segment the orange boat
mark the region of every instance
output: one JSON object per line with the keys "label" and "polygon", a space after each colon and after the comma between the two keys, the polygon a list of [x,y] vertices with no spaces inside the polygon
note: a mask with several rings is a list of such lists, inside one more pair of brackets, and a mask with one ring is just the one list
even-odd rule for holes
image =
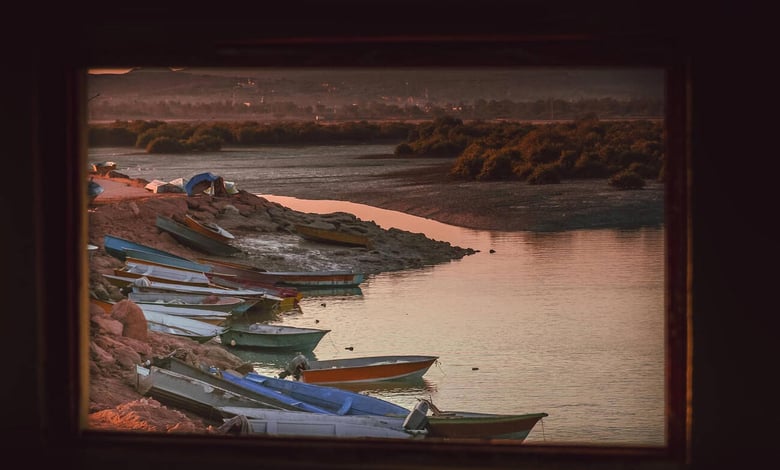
{"label": "orange boat", "polygon": [[286,371],[279,375],[283,378],[290,374],[302,382],[321,384],[342,384],[383,381],[409,380],[421,378],[438,358],[437,356],[403,355],[378,356],[312,361],[307,360],[304,356],[298,355],[289,364]]}

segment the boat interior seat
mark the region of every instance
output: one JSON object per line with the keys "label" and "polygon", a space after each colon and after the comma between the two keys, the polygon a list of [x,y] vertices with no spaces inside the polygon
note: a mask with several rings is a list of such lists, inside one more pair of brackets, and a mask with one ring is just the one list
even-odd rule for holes
{"label": "boat interior seat", "polygon": [[353,401],[351,397],[348,397],[337,412],[338,415],[344,415],[348,412],[351,407]]}

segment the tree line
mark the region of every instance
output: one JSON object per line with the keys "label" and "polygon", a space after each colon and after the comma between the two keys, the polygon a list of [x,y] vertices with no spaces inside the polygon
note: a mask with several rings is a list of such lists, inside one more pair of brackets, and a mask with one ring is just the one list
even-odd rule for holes
{"label": "tree line", "polygon": [[659,120],[602,120],[592,114],[570,121],[541,124],[518,121],[491,121],[477,120],[466,122],[455,116],[444,116],[420,123],[398,121],[384,122],[355,121],[326,125],[309,121],[300,121],[261,123],[255,121],[213,122],[119,121],[107,124],[90,124],[88,130],[89,146],[131,146],[144,149],[149,153],[187,153],[205,151],[218,151],[225,146],[289,145],[385,142],[398,142],[393,153],[400,157],[437,157],[453,161],[448,177],[476,181],[524,181],[530,184],[554,184],[566,179],[607,178],[610,184],[621,189],[638,189],[644,187],[646,180],[662,180],[664,171],[663,123]]}

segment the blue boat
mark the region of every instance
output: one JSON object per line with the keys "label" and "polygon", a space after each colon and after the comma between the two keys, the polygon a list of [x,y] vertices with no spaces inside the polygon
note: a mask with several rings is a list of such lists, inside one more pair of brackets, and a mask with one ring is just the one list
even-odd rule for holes
{"label": "blue boat", "polygon": [[[370,396],[334,387],[323,386],[265,376],[254,372],[250,372],[242,377],[278,394],[283,394],[318,407],[329,410],[338,415],[369,415],[406,418],[410,414],[410,410],[385,400]],[[242,378],[228,371],[222,371],[222,377],[226,379],[232,374],[234,378]]]}
{"label": "blue boat", "polygon": [[126,249],[131,249],[151,253],[168,258],[176,258],[181,260],[190,261],[185,258],[166,251],[157,249],[140,243],[135,242],[111,235],[104,235],[104,250],[108,253],[121,261],[126,261],[127,253]]}
{"label": "blue boat", "polygon": [[104,192],[104,188],[102,186],[90,179],[88,183],[87,190],[88,202],[91,203],[97,198],[97,196]]}

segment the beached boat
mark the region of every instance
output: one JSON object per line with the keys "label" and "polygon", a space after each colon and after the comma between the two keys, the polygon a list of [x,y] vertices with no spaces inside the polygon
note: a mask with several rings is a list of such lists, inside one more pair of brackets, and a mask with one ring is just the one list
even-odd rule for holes
{"label": "beached boat", "polygon": [[113,310],[114,302],[109,301],[101,299],[94,297],[89,298],[90,303],[97,306],[103,310],[106,314],[110,314]]}
{"label": "beached boat", "polygon": [[153,312],[184,317],[215,325],[222,325],[232,317],[232,313],[222,311],[197,308],[192,308],[176,306],[168,304],[146,303],[137,303],[145,315],[149,312]]}
{"label": "beached boat", "polygon": [[407,431],[397,424],[401,420],[385,418],[373,416],[350,416],[328,415],[294,411],[262,410],[258,409],[257,417],[248,417],[244,415],[239,415],[226,419],[224,423],[217,428],[217,432],[223,434],[245,436],[307,436],[357,439],[362,438],[409,439],[418,438],[424,438],[425,432]]}
{"label": "beached boat", "polygon": [[152,264],[166,267],[170,267],[205,273],[211,272],[212,266],[176,256],[170,256],[143,250],[128,247],[123,249],[125,261],[139,263]]}
{"label": "beached boat", "polygon": [[231,193],[226,186],[226,183],[222,177],[209,172],[204,172],[191,176],[183,186],[188,196],[192,196],[206,193],[215,196],[226,196]]}
{"label": "beached boat", "polygon": [[349,246],[354,246],[371,248],[371,239],[365,236],[341,231],[322,228],[305,225],[301,225],[295,224],[295,230],[300,236],[308,240],[325,243]]}
{"label": "beached boat", "polygon": [[215,368],[200,368],[185,362],[172,356],[165,356],[152,359],[151,365],[175,373],[184,375],[234,393],[242,395],[256,402],[265,403],[264,409],[279,409],[301,411],[316,413],[330,413],[329,411],[300,401],[283,394],[277,393],[248,381],[239,380],[234,377],[241,377],[238,372],[231,373],[226,379],[222,371]]}
{"label": "beached boat", "polygon": [[216,422],[223,422],[223,414],[218,408],[228,406],[284,409],[277,402],[261,396],[255,396],[245,389],[238,389],[228,382],[221,382],[206,372],[199,372],[193,367],[186,373],[178,372],[152,364],[147,367],[136,365],[136,390],[143,395],[150,396],[167,405],[184,409]]}
{"label": "beached boat", "polygon": [[172,335],[189,338],[201,343],[208,341],[218,336],[224,329],[220,326],[182,316],[146,309],[139,305],[146,319],[149,330]]}
{"label": "beached boat", "polygon": [[158,228],[169,233],[181,243],[189,247],[208,254],[219,256],[228,256],[242,252],[239,248],[206,236],[190,228],[186,225],[178,222],[169,216],[158,215],[155,223]]}
{"label": "beached boat", "polygon": [[150,304],[181,307],[192,309],[216,310],[228,313],[243,313],[256,302],[243,299],[238,297],[213,295],[204,295],[192,294],[156,292],[129,292],[127,295],[128,299],[138,304]]}
{"label": "beached boat", "polygon": [[280,310],[285,310],[296,307],[303,295],[300,291],[292,287],[280,286],[263,282],[251,281],[238,281],[230,275],[224,275],[213,273],[205,273],[213,285],[234,289],[255,289],[270,293],[279,297],[282,299],[279,306]]}
{"label": "beached boat", "polygon": [[96,183],[93,179],[90,179],[87,184],[87,199],[89,204],[93,203],[97,197],[104,192],[104,188],[100,184]]}
{"label": "beached boat", "polygon": [[253,382],[281,394],[287,395],[315,406],[329,410],[339,415],[372,415],[401,418],[405,418],[410,414],[410,410],[383,399],[333,387],[310,384],[271,377],[254,372],[250,372],[242,376],[231,371],[222,371],[223,378],[228,376]]}
{"label": "beached boat", "polygon": [[206,287],[212,286],[209,278],[202,272],[193,271],[176,268],[137,262],[126,261],[124,266],[114,269],[114,275],[135,278],[146,277],[151,281]]}
{"label": "beached boat", "polygon": [[275,350],[308,351],[314,349],[320,341],[330,330],[326,329],[304,328],[280,325],[271,325],[259,323],[255,323],[247,325],[234,324],[224,329],[220,335],[220,339],[223,345],[244,348],[268,349]]}
{"label": "beached boat", "polygon": [[181,260],[188,260],[185,258],[166,251],[157,249],[147,245],[111,235],[104,235],[104,249],[107,253],[121,261],[126,261],[126,249],[130,249],[142,251],[149,253],[153,253],[161,256],[168,257],[177,258]]}
{"label": "beached boat", "polygon": [[105,161],[101,162],[95,162],[91,164],[91,170],[96,173],[100,175],[106,175],[117,168],[116,162],[110,161]]}
{"label": "beached boat", "polygon": [[217,224],[212,222],[202,222],[195,219],[189,214],[185,214],[184,219],[186,225],[197,232],[221,242],[228,243],[233,240],[235,236]]}
{"label": "beached boat", "polygon": [[123,288],[132,288],[132,292],[161,292],[212,295],[226,295],[232,297],[238,297],[247,300],[252,300],[256,302],[252,309],[268,312],[278,310],[282,298],[264,291],[252,289],[233,289],[214,286],[210,287],[205,287],[181,284],[152,281],[145,277],[136,278],[125,276],[103,274],[101,275],[114,285]]}
{"label": "beached boat", "polygon": [[283,378],[290,375],[303,382],[322,384],[345,384],[367,382],[409,380],[421,378],[438,358],[437,356],[417,355],[389,355],[325,360],[309,361],[302,355],[298,355],[289,363],[287,369],[279,376]]}
{"label": "beached boat", "polygon": [[211,265],[214,276],[220,276],[224,273],[232,275],[237,282],[247,282],[254,281],[276,285],[289,286],[299,288],[350,287],[357,286],[365,280],[365,274],[344,270],[291,271],[269,271],[249,265],[236,262],[203,258],[197,260],[203,264]]}
{"label": "beached boat", "polygon": [[480,439],[507,439],[522,442],[538,422],[549,414],[543,412],[523,414],[500,414],[458,411],[444,411],[440,410],[428,400],[421,400],[421,404],[425,405],[423,409],[430,409],[433,414],[426,416],[428,437],[435,438]]}

